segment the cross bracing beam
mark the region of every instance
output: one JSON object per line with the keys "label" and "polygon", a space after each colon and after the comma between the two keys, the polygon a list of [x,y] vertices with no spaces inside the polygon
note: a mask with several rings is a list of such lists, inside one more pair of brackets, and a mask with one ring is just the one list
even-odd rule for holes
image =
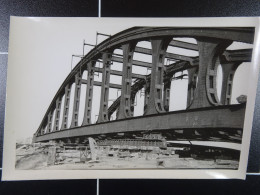
{"label": "cross bracing beam", "polygon": [[[182,55],[178,54],[177,54],[166,52],[166,53],[165,57],[171,59],[178,60],[187,61],[191,63],[193,63],[194,58],[192,57]],[[139,47],[135,47],[135,52],[138,53],[150,55],[152,55],[152,50],[147,48]]]}
{"label": "cross bracing beam", "polygon": [[[226,58],[227,61],[242,61],[246,62],[251,61],[252,51],[252,49],[242,49],[240,50],[228,50],[223,53],[223,54]],[[169,46],[171,46],[188,49],[196,51],[198,51],[198,45],[196,44],[189,43],[180,41],[172,40],[169,44]],[[197,62],[193,60],[197,57],[191,57],[178,54],[177,54],[166,52],[166,56],[165,57],[170,59],[186,61],[191,62],[189,63],[194,64]],[[135,50],[135,52],[149,55],[152,55],[152,53],[151,49],[140,47],[136,47]]]}
{"label": "cross bracing beam", "polygon": [[[120,89],[122,88],[121,85],[112,83],[109,83],[109,87],[111,88]],[[94,86],[102,86],[102,82],[96,81],[94,81]],[[87,84],[87,80],[83,79],[81,81],[82,84]]]}
{"label": "cross bracing beam", "polygon": [[[91,50],[88,54],[83,57],[82,62],[84,64],[90,60],[97,58],[104,51],[110,48],[118,48],[124,43],[135,40],[149,40],[150,37],[160,36],[162,37],[166,36],[181,37],[185,37],[194,38],[200,36],[200,37],[225,39],[247,43],[253,43],[252,33],[253,34],[255,29],[251,28],[184,28],[162,27],[134,27],[118,33],[112,36],[101,43]],[[75,71],[80,68],[79,64],[72,70]]]}
{"label": "cross bracing beam", "polygon": [[225,52],[221,55],[224,56],[226,61],[229,62],[251,62],[252,54],[252,49],[243,49],[239,50],[229,50],[223,51]]}
{"label": "cross bracing beam", "polygon": [[[250,62],[251,60],[252,53],[252,49],[243,49],[239,50],[226,50],[222,55],[226,58],[221,58],[221,60],[222,60],[229,61],[227,62],[233,61]],[[190,57],[176,54],[170,53],[166,53],[166,58],[189,62],[192,65],[198,65],[199,61],[198,62],[198,57]],[[133,61],[133,65],[151,68],[151,63],[134,60]],[[144,53],[142,54],[147,54],[151,55],[152,54],[151,50],[146,48],[136,47],[135,52]],[[122,58],[114,56],[112,57],[112,61],[118,62],[122,63],[123,62],[123,58]]]}
{"label": "cross bracing beam", "polygon": [[[143,75],[132,73],[132,77],[135,78],[141,79],[145,79],[146,77],[147,76]],[[111,75],[122,76],[122,72],[120,71],[115,70],[111,70],[110,73]],[[102,73],[102,68],[97,67],[93,68],[95,69],[95,72]]]}
{"label": "cross bracing beam", "polygon": [[188,50],[198,51],[198,45],[196,44],[186,42],[174,40],[172,40],[169,45],[170,46],[176,47],[184,49],[190,49]]}
{"label": "cross bracing beam", "polygon": [[172,40],[169,44],[169,46],[176,47],[189,50],[198,51],[198,45],[196,44],[191,43],[182,41],[174,40]]}
{"label": "cross bracing beam", "polygon": [[[193,58],[191,57],[177,54],[166,52],[165,57],[171,59],[178,60],[187,61],[191,63],[193,62]],[[145,54],[152,55],[152,50],[150,49],[140,47],[136,47],[135,50],[135,52]]]}
{"label": "cross bracing beam", "polygon": [[[133,60],[133,61],[132,65],[144,67],[149,68],[151,68],[152,64],[151,66],[151,63],[139,61],[137,60]],[[111,60],[115,62],[119,62],[122,63],[123,62],[123,58],[118,57],[114,56],[112,56]]]}
{"label": "cross bracing beam", "polygon": [[[174,73],[190,68],[194,68],[198,66],[192,66],[187,62],[178,62],[176,63],[171,64],[167,66],[166,65],[166,70],[164,76],[164,83],[167,85]],[[140,79],[136,81],[134,85],[131,86],[131,94],[134,95],[140,90],[144,87],[145,84],[150,82],[151,76],[150,74],[146,76],[146,79]],[[108,109],[108,115],[111,116],[119,106],[120,104],[120,95],[112,104]]]}

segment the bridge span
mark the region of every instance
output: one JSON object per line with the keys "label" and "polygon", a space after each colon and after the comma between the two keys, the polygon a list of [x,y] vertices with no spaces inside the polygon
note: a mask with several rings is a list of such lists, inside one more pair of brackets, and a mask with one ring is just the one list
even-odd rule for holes
{"label": "bridge span", "polygon": [[[84,142],[90,137],[100,140],[129,138],[134,139],[146,134],[160,133],[166,140],[188,140],[221,141],[241,143],[246,105],[246,96],[241,97],[238,104],[233,104],[231,100],[233,82],[236,71],[242,63],[251,61],[254,32],[254,28],[202,28],[150,27],[132,27],[109,37],[104,41],[97,45],[79,61],[61,85],[49,106],[33,138],[33,142],[61,141],[66,142]],[[186,109],[175,111],[170,111],[171,97],[170,99],[172,81],[184,79],[188,79],[188,85]],[[99,112],[97,120],[93,123],[92,114],[93,110],[94,86],[101,86]],[[136,94],[141,91],[144,95],[143,116],[134,116]],[[170,47],[191,51],[195,51],[199,54],[195,56],[182,55],[169,51]],[[217,71],[219,64],[222,68],[223,75],[220,97],[217,91]],[[118,89],[122,94],[109,105],[109,89]],[[250,48],[233,50],[227,48],[236,42],[247,44]],[[136,53],[151,56],[151,62],[133,59]],[[148,74],[133,73],[133,67],[143,67],[151,70]],[[110,82],[111,75],[119,76],[122,80],[117,84]],[[84,106],[84,113],[83,122],[79,123],[79,109]],[[122,64],[122,70],[113,70],[111,67],[114,62]],[[138,43],[144,41],[150,43],[151,48],[139,47]],[[176,38],[183,38],[194,39],[196,43],[181,41]],[[97,82],[94,78],[96,73],[102,73],[102,80]],[[80,102],[80,93],[86,94],[84,103]],[[83,71],[87,71],[87,80],[82,77]],[[174,75],[187,70],[187,74]],[[75,87],[74,94],[71,94],[73,83]],[[82,91],[81,85],[86,85],[86,90]],[[122,55],[113,52],[120,49]],[[115,120],[111,120],[112,114],[116,116]],[[69,112],[73,113],[69,121]],[[69,105],[72,97],[73,103]],[[166,61],[172,61],[168,65]],[[100,62],[102,66],[96,66]]]}

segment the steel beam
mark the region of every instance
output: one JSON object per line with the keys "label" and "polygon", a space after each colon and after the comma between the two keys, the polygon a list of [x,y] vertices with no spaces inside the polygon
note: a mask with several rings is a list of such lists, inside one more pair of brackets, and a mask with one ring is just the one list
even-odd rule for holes
{"label": "steel beam", "polygon": [[166,85],[164,85],[163,96],[163,101],[164,109],[165,111],[169,111],[170,99],[170,94],[171,82],[167,82],[169,83]]}
{"label": "steel beam", "polygon": [[198,46],[197,44],[193,44],[191,43],[185,42],[174,40],[172,40],[169,44],[169,46],[178,47],[178,48],[187,49],[191,50],[198,51]]}
{"label": "steel beam", "polygon": [[163,104],[162,91],[163,93],[163,86],[164,66],[164,59],[166,54],[166,50],[171,38],[169,37],[170,38],[162,39],[155,39],[151,40],[153,56],[152,54],[152,68],[150,86],[150,92],[149,99],[146,112],[144,113],[145,115],[154,114],[165,112]]}
{"label": "steel beam", "polygon": [[94,80],[95,66],[95,62],[90,62],[87,67],[88,67],[88,72],[87,81],[86,85],[87,84],[86,92],[85,107],[84,114],[83,125],[86,125],[91,124],[91,120],[92,104],[93,92]]}
{"label": "steel beam", "polygon": [[79,108],[80,101],[81,85],[81,76],[82,76],[80,72],[76,74],[75,79],[75,87],[74,98],[73,109],[72,120],[70,128],[72,128],[78,126],[78,122]]}
{"label": "steel beam", "polygon": [[52,131],[52,119],[54,110],[51,110],[48,115],[48,121],[47,126],[48,124],[47,129],[47,133],[53,132]]}
{"label": "steel beam", "polygon": [[221,39],[209,38],[197,38],[197,41],[199,49],[199,64],[198,81],[197,86],[192,104],[191,104],[190,108],[197,108],[204,107],[215,106],[220,104],[217,96],[216,87],[216,61],[217,59],[232,42],[232,41]]}
{"label": "steel beam", "polygon": [[[109,84],[109,88],[120,89],[122,89],[122,86],[118,84],[110,83]],[[102,88],[102,82],[96,81],[94,81],[93,85],[96,86],[101,86]],[[86,84],[89,82],[87,80],[83,79],[82,80],[82,84]]]}
{"label": "steel beam", "polygon": [[146,81],[144,85],[144,112],[142,113],[146,113],[149,100],[150,92],[150,82],[148,82]]}
{"label": "steel beam", "polygon": [[100,104],[99,116],[97,122],[98,123],[104,122],[108,121],[108,104],[109,92],[109,88],[111,64],[111,59],[112,55],[111,54],[109,54],[113,52],[109,52],[107,53],[103,53],[102,55],[103,69],[102,76],[102,80]]}
{"label": "steel beam", "polygon": [[49,128],[47,128],[48,124],[48,118],[49,117],[45,118],[43,124],[42,124],[34,135],[34,136],[37,135],[35,136],[44,135],[46,133],[47,133],[47,129],[46,132],[45,132],[46,131],[44,130]]}
{"label": "steel beam", "polygon": [[[133,60],[132,65],[144,67],[149,68],[153,67],[152,66],[152,64],[147,62],[137,61],[139,60]],[[118,62],[122,63],[123,62],[123,58],[113,56],[111,59],[112,61],[117,62]]]}
{"label": "steel beam", "polygon": [[44,127],[42,126],[40,130],[40,131],[37,132],[37,136],[44,135],[45,131],[44,133]]}
{"label": "steel beam", "polygon": [[210,131],[213,129],[228,129],[235,130],[233,129],[241,130],[243,129],[245,110],[245,105],[238,104],[240,105],[233,105],[213,107],[179,111],[167,112],[163,114],[130,118],[122,120],[114,121],[86,126],[76,127],[76,128],[63,131],[58,131],[43,135],[35,138],[35,142],[75,137],[86,136],[93,136],[102,134],[115,133],[127,132],[144,131],[149,131],[149,132],[154,130],[159,131],[186,129],[204,129]]}
{"label": "steel beam", "polygon": [[230,62],[228,63],[222,63],[221,65],[223,74],[222,83],[221,98],[220,100],[223,105],[229,105],[231,101],[232,90],[234,75],[236,70],[241,63],[242,62]]}
{"label": "steel beam", "polygon": [[117,119],[121,119],[128,118],[132,116],[131,105],[131,95],[132,75],[132,65],[134,52],[136,44],[136,42],[132,43],[129,43],[122,46],[123,50],[123,62],[122,81],[122,88],[121,93],[120,104],[117,116]]}
{"label": "steel beam", "polygon": [[197,78],[198,68],[192,68],[194,69],[189,69],[187,70],[188,74],[188,85],[187,100],[187,107],[188,109],[191,104],[194,98],[194,95],[196,87]]}
{"label": "steel beam", "polygon": [[[171,53],[166,52],[165,57],[171,59],[178,60],[187,61],[191,63],[193,62],[193,58],[191,57],[177,54]],[[152,55],[152,50],[150,49],[140,47],[136,47],[135,50],[135,52],[149,55]]]}
{"label": "steel beam", "polygon": [[[146,77],[147,76],[143,75],[132,73],[132,78],[139,79],[145,79]],[[115,70],[111,70],[110,73],[111,75],[122,76],[122,72],[120,71]],[[93,68],[95,69],[95,72],[102,73],[103,72],[102,68],[97,67]]]}
{"label": "steel beam", "polygon": [[64,104],[63,115],[61,130],[63,130],[67,128],[68,128],[68,117],[69,111],[70,97],[71,89],[71,85],[72,84],[68,83],[65,88]]}
{"label": "steel beam", "polygon": [[60,114],[61,108],[60,110],[61,106],[62,96],[59,96],[56,101],[56,110],[54,124],[54,129],[52,130],[56,131],[59,130],[59,124]]}
{"label": "steel beam", "polygon": [[223,52],[225,53],[221,54],[225,57],[226,61],[231,62],[251,62],[252,54],[252,49],[242,49],[240,50],[227,50]]}

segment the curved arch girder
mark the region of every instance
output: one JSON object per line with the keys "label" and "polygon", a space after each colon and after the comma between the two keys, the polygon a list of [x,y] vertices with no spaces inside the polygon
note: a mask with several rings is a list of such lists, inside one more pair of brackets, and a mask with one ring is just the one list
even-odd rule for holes
{"label": "curved arch girder", "polygon": [[238,41],[252,44],[253,40],[254,28],[186,28],[164,27],[133,27],[112,36],[98,45],[94,48],[86,55],[82,59],[74,68],[64,81],[63,83],[57,92],[50,105],[37,132],[38,132],[46,121],[48,114],[52,112],[53,108],[55,108],[57,98],[62,94],[65,95],[65,89],[66,85],[72,83],[74,79],[76,74],[81,71],[81,69],[87,68],[87,63],[98,60],[104,51],[114,49],[132,41],[150,40],[157,37],[161,37],[161,38],[170,36],[173,37],[189,37],[197,39],[202,37],[208,39],[215,38],[223,40]]}

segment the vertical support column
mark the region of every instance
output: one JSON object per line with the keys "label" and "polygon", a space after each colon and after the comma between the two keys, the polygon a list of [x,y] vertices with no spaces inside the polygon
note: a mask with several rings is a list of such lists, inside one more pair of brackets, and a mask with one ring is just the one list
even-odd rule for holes
{"label": "vertical support column", "polygon": [[197,77],[197,73],[198,69],[196,68],[192,68],[187,70],[188,74],[188,85],[187,100],[187,107],[188,109],[191,104],[194,98],[194,94],[196,87]]}
{"label": "vertical support column", "polygon": [[216,71],[215,72],[216,61],[218,57],[232,42],[232,41],[222,39],[210,38],[197,38],[197,41],[199,49],[199,63],[198,82],[194,97],[194,99],[190,107],[191,108],[197,108],[208,107],[216,105],[218,105],[218,100],[216,96],[216,91],[214,87],[214,79]]}
{"label": "vertical support column", "polygon": [[232,62],[228,63],[228,62],[226,63],[222,63],[221,65],[223,74],[222,85],[221,96],[221,100],[220,100],[223,105],[229,105],[231,100],[232,91],[233,81],[234,75],[237,68],[241,63],[242,62]]}
{"label": "vertical support column", "polygon": [[44,129],[45,131],[44,125],[41,127],[41,131],[40,135],[44,135],[45,134]]}
{"label": "vertical support column", "polygon": [[163,104],[162,91],[163,93],[163,83],[164,65],[164,61],[167,47],[172,38],[168,38],[164,39],[155,39],[151,41],[152,47],[152,69],[151,76],[150,89],[150,93],[149,100],[147,106],[146,115],[153,114],[155,114],[165,112]]}
{"label": "vertical support column", "polygon": [[37,131],[35,134],[37,135],[35,136],[39,136],[44,135],[44,129],[42,125]]}
{"label": "vertical support column", "polygon": [[40,126],[34,134],[35,136],[39,136],[43,135],[43,131],[42,128],[43,130],[42,125],[41,128]]}
{"label": "vertical support column", "polygon": [[122,119],[131,117],[132,116],[131,107],[131,95],[132,75],[132,64],[134,51],[136,44],[136,42],[132,43],[129,43],[122,46],[123,50],[123,62],[122,81],[122,88],[121,92],[120,105],[118,115],[118,119]]}
{"label": "vertical support column", "polygon": [[100,101],[100,105],[99,116],[97,122],[98,123],[104,122],[108,121],[108,107],[109,89],[110,76],[111,64],[111,56],[113,56],[109,53],[103,53],[102,57],[103,63],[102,81],[101,94]]}
{"label": "vertical support column", "polygon": [[150,88],[150,83],[148,83],[147,79],[146,82],[144,86],[144,93],[145,91],[144,100],[144,116],[147,110],[147,107],[149,99],[149,94],[150,90],[149,92]]}
{"label": "vertical support column", "polygon": [[87,125],[91,124],[91,118],[92,104],[93,92],[94,78],[94,74],[95,70],[94,69],[95,65],[95,61],[94,63],[93,61],[88,64],[88,69],[87,86],[86,92],[85,109],[84,114],[83,125]]}
{"label": "vertical support column", "polygon": [[163,97],[163,101],[164,109],[165,111],[169,111],[170,96],[171,80],[170,80],[166,82],[165,82],[164,86],[164,90],[163,93],[164,93]]}
{"label": "vertical support column", "polygon": [[54,110],[51,110],[48,115],[48,121],[47,126],[48,124],[47,128],[47,132],[50,133],[52,130],[52,119]]}
{"label": "vertical support column", "polygon": [[131,100],[131,108],[130,106],[131,113],[131,117],[135,116],[134,115],[134,111],[135,101],[136,93],[138,92],[135,92],[131,93],[130,102]]}
{"label": "vertical support column", "polygon": [[67,125],[68,121],[69,107],[70,101],[71,85],[72,84],[68,83],[65,88],[64,106],[63,112],[63,116],[61,130],[68,128],[68,123]]}
{"label": "vertical support column", "polygon": [[72,128],[78,126],[78,115],[80,100],[81,84],[81,72],[80,72],[75,75],[75,88],[74,99],[73,110],[71,126],[70,127]]}
{"label": "vertical support column", "polygon": [[59,130],[59,126],[60,112],[62,97],[63,96],[59,96],[56,101],[56,109],[55,118],[54,123],[55,121],[54,127],[54,131],[58,131]]}

